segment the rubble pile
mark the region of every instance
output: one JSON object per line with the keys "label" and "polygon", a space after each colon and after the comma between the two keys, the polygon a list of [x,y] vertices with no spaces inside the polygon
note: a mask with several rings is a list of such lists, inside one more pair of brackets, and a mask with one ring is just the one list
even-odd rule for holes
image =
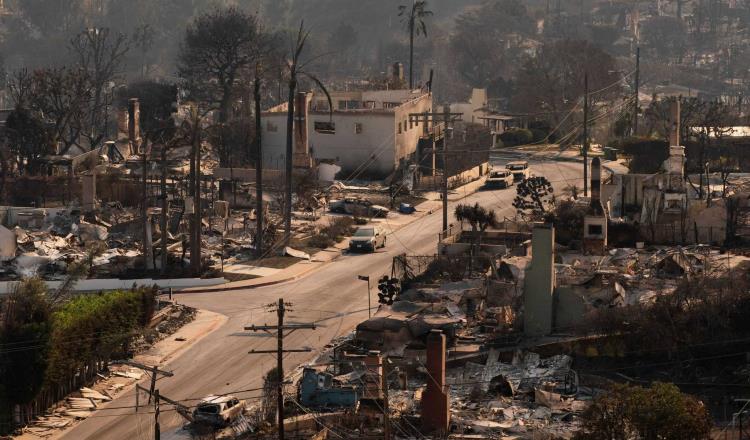
{"label": "rubble pile", "polygon": [[577,385],[577,375],[571,368],[572,358],[563,354],[544,359],[534,352],[516,352],[511,363],[497,362],[497,351],[491,350],[485,365],[468,362],[462,368],[448,370],[447,375],[451,398],[451,420],[452,430],[457,433],[490,435],[492,439],[500,435],[508,436],[503,438],[527,438],[532,433],[550,433],[567,439],[577,428],[578,424],[576,415],[583,411],[590,396],[582,394]]}
{"label": "rubble pile", "polygon": [[652,303],[659,295],[671,294],[677,287],[679,281],[683,276],[694,277],[710,271],[719,251],[703,245],[680,247],[653,247],[645,249],[625,248],[613,248],[605,256],[592,256],[569,251],[559,253],[562,263],[556,265],[557,286],[569,286],[582,295],[591,307],[609,307]]}
{"label": "rubble pile", "polygon": [[93,386],[93,388],[83,387],[77,392],[70,395],[56,407],[51,409],[47,414],[37,417],[33,422],[24,428],[23,431],[38,437],[43,438],[54,436],[56,430],[66,428],[77,420],[85,419],[93,415],[104,404],[114,399],[124,388],[141,379],[144,375],[143,371],[137,368],[120,365],[111,365],[105,374],[97,374],[101,378]]}

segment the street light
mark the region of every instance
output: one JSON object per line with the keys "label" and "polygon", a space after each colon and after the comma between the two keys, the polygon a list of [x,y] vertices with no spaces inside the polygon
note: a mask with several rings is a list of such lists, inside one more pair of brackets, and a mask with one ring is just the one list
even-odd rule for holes
{"label": "street light", "polygon": [[368,318],[371,318],[371,303],[370,284],[370,280],[369,276],[365,275],[358,275],[358,279],[367,282],[367,288],[368,308]]}

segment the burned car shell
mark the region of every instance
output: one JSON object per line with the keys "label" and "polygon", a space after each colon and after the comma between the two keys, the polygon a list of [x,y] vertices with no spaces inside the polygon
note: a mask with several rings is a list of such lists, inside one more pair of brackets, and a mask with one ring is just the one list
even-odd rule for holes
{"label": "burned car shell", "polygon": [[386,217],[389,212],[388,208],[378,205],[373,204],[369,201],[361,198],[348,197],[343,199],[330,201],[329,210],[332,212],[352,215],[366,217]]}
{"label": "burned car shell", "polygon": [[246,404],[245,400],[240,400],[233,396],[215,396],[211,395],[206,397],[199,402],[193,413],[193,418],[195,423],[217,426],[226,426],[230,424],[241,415],[244,411]]}

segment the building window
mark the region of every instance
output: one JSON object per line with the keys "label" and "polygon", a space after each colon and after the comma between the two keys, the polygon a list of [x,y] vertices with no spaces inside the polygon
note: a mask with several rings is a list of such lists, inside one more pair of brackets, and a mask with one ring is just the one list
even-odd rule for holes
{"label": "building window", "polygon": [[398,134],[401,134],[402,132],[402,125],[400,121],[398,124]]}
{"label": "building window", "polygon": [[599,236],[603,234],[603,230],[602,225],[593,224],[589,224],[591,225],[588,225],[588,235],[595,236]]}
{"label": "building window", "polygon": [[353,110],[360,109],[361,105],[360,101],[352,100],[342,100],[338,102],[338,109],[341,110]]}
{"label": "building window", "polygon": [[409,123],[409,129],[411,130],[413,127],[413,122],[410,118]]}
{"label": "building window", "polygon": [[383,104],[383,108],[386,109],[390,109],[395,108],[401,105],[399,102],[384,102]]}
{"label": "building window", "polygon": [[278,130],[278,126],[270,121],[267,121],[266,128],[267,131],[270,132],[277,132]]}
{"label": "building window", "polygon": [[354,124],[354,128],[355,134],[361,134],[363,130],[363,124],[361,123],[355,122]]}
{"label": "building window", "polygon": [[318,100],[316,106],[316,110],[321,111],[328,111],[330,110],[329,106],[329,102],[326,100]]}
{"label": "building window", "polygon": [[314,121],[314,130],[319,133],[328,134],[335,134],[335,122],[319,121]]}
{"label": "building window", "polygon": [[403,124],[404,128],[404,131],[407,131],[407,120],[404,120]]}

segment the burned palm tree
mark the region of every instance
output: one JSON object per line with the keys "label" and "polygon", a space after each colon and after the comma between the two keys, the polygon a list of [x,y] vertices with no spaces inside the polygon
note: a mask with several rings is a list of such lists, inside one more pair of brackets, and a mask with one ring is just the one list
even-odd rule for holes
{"label": "burned palm tree", "polygon": [[[329,92],[323,84],[315,75],[308,73],[305,69],[311,61],[302,62],[301,57],[308,37],[310,32],[304,29],[304,22],[301,22],[297,35],[292,56],[288,63],[289,76],[288,91],[287,128],[285,167],[285,193],[284,210],[285,228],[283,241],[284,245],[288,245],[291,238],[292,187],[293,157],[293,137],[294,115],[295,110],[294,106],[299,77],[305,77],[317,85],[325,94],[328,100],[329,106],[329,111],[331,115],[333,106]],[[300,124],[298,124],[298,129],[303,131],[304,127]]]}
{"label": "burned palm tree", "polygon": [[414,49],[414,38],[421,34],[427,37],[427,30],[426,25],[423,19],[433,15],[432,11],[427,10],[427,0],[413,0],[412,6],[402,5],[399,6],[399,16],[405,24],[410,37],[409,45],[410,51],[409,74],[409,87],[414,88],[413,79]]}

